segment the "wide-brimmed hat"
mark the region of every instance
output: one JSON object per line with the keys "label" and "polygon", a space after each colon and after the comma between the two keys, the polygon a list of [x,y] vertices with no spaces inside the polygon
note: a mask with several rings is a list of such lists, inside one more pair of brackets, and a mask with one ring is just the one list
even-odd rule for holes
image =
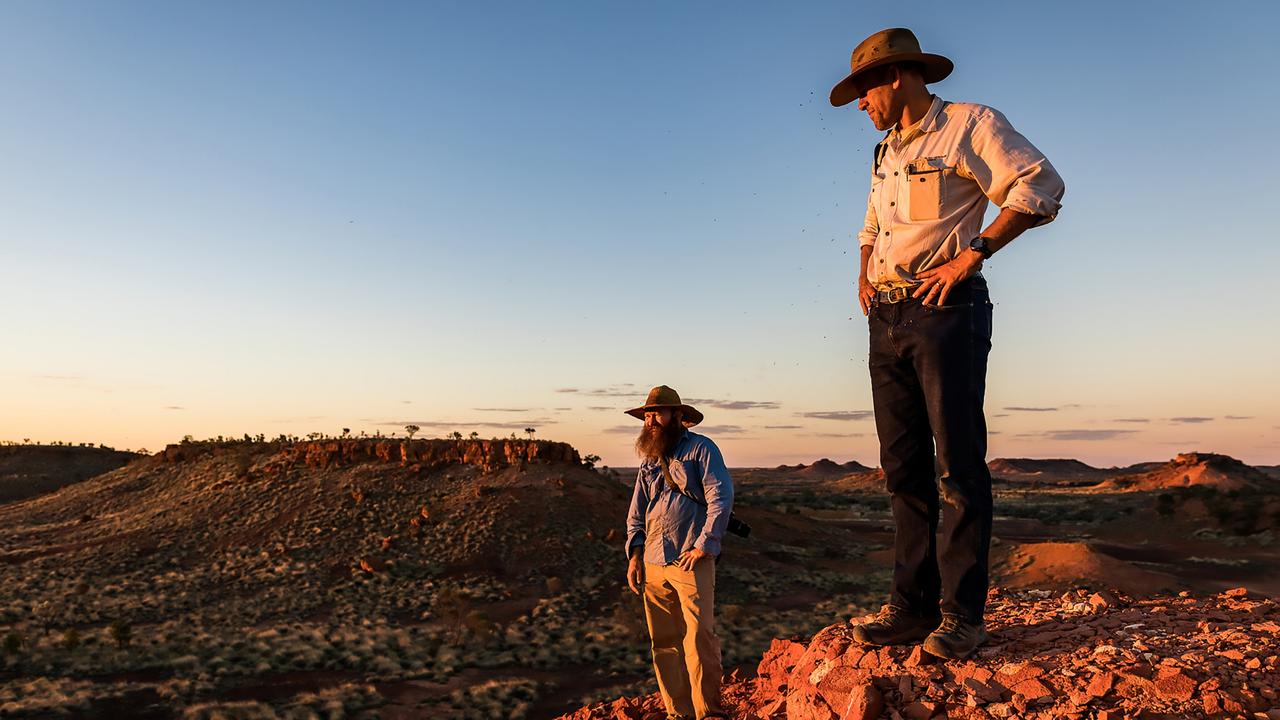
{"label": "wide-brimmed hat", "polygon": [[683,411],[682,420],[685,427],[691,427],[700,423],[704,418],[702,413],[689,405],[682,403],[678,393],[670,387],[665,385],[659,385],[650,391],[643,406],[626,411],[627,414],[637,418],[643,420],[646,412],[662,408],[679,408]]}
{"label": "wide-brimmed hat", "polygon": [[871,69],[895,62],[918,62],[924,66],[924,82],[929,83],[937,82],[947,77],[954,68],[953,62],[944,56],[922,52],[918,39],[911,30],[904,28],[890,28],[875,33],[857,45],[851,56],[851,73],[832,88],[829,100],[833,106],[840,107],[856,100],[859,96],[853,80],[859,75]]}

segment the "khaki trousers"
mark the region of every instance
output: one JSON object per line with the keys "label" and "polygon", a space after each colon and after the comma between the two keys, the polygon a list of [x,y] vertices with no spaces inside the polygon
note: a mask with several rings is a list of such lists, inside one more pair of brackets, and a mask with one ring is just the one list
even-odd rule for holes
{"label": "khaki trousers", "polygon": [[698,561],[691,572],[672,565],[645,564],[644,606],[650,637],[655,674],[668,715],[701,719],[724,714],[721,699],[722,664],[719,642],[714,630],[715,559],[708,557]]}

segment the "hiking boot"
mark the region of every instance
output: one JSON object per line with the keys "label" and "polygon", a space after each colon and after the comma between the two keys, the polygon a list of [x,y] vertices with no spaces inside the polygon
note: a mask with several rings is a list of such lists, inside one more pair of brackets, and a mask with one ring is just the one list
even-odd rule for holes
{"label": "hiking boot", "polygon": [[892,605],[885,605],[874,619],[854,626],[852,633],[854,639],[863,644],[876,645],[897,645],[913,643],[925,639],[939,624],[940,618],[936,616],[920,616],[912,614],[903,608]]}
{"label": "hiking boot", "polygon": [[934,656],[947,659],[964,659],[971,655],[977,648],[989,639],[983,622],[975,624],[967,622],[958,615],[944,614],[942,624],[924,640],[923,649]]}

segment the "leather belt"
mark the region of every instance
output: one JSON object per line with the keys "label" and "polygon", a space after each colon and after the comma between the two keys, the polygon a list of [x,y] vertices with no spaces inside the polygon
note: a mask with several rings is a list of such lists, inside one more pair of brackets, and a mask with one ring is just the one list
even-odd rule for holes
{"label": "leather belt", "polygon": [[901,302],[905,300],[911,299],[911,294],[917,286],[900,286],[885,290],[877,290],[875,297],[876,303],[891,304]]}

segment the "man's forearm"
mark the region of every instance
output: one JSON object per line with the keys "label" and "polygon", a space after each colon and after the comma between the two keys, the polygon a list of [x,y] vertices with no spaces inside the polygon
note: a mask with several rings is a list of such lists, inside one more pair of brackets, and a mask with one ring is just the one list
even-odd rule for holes
{"label": "man's forearm", "polygon": [[694,541],[694,546],[712,555],[718,555],[722,546],[723,536],[727,528],[730,511],[725,502],[709,503],[706,518],[701,531]]}
{"label": "man's forearm", "polygon": [[[1020,212],[1005,207],[986,229],[982,232],[982,236],[988,238],[988,246],[993,253],[1007,245],[1024,232],[1034,226],[1043,219],[1039,216]],[[864,266],[866,261],[864,257]]]}
{"label": "man's forearm", "polygon": [[859,277],[860,281],[867,279],[867,270],[873,249],[873,245],[862,245],[860,248],[860,256],[861,260],[859,270]]}

